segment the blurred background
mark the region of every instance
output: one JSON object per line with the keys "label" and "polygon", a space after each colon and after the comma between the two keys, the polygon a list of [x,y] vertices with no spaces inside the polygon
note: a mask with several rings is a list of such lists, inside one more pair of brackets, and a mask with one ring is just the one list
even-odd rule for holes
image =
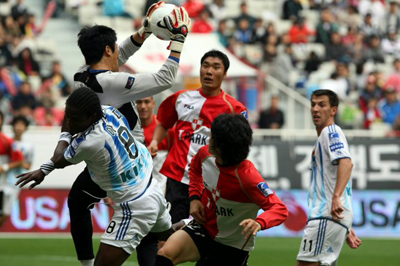
{"label": "blurred background", "polygon": [[[199,74],[201,56],[210,49],[218,49],[228,54],[232,64],[222,88],[243,103],[249,109],[249,120],[254,130],[254,142],[249,159],[253,161],[270,186],[275,189],[289,207],[290,216],[285,225],[260,234],[268,236],[301,236],[306,218],[306,196],[309,183],[310,154],[317,135],[310,117],[310,94],[317,89],[332,89],[340,96],[340,108],[335,122],[343,128],[349,142],[354,164],[353,183],[354,228],[360,237],[400,237],[400,38],[400,2],[391,0],[175,0],[165,2],[184,6],[192,19],[191,30],[183,50],[178,78],[172,89],[156,96],[157,106],[170,94],[181,89],[196,89],[200,87]],[[85,62],[77,45],[77,34],[84,25],[105,24],[116,30],[119,43],[140,27],[147,8],[157,1],[143,0],[0,0],[0,109],[5,115],[3,131],[11,136],[10,123],[15,115],[25,115],[31,124],[24,138],[33,144],[35,152],[32,169],[36,168],[50,157],[58,139],[66,97],[73,91],[73,74]],[[3,234],[23,232],[69,232],[69,217],[65,200],[70,186],[83,166],[76,166],[64,171],[55,171],[43,183],[40,189],[34,191],[22,190],[19,201],[15,204],[11,218],[0,230]],[[151,36],[143,46],[120,70],[132,73],[156,72],[168,56],[167,42]],[[110,210],[104,205],[97,205],[93,217],[96,232],[102,232],[108,224]]]}

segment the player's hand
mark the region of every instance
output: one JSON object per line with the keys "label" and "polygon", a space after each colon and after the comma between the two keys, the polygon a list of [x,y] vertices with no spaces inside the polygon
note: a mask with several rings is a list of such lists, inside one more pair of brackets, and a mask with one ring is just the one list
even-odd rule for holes
{"label": "player's hand", "polygon": [[110,207],[111,207],[115,204],[111,198],[109,197],[107,197],[103,199],[103,202]]}
{"label": "player's hand", "polygon": [[168,30],[170,35],[171,42],[167,49],[180,54],[183,48],[183,43],[185,42],[188,32],[188,28],[190,24],[190,19],[188,14],[184,7],[177,7],[168,15],[163,18],[164,23]]}
{"label": "player's hand", "polygon": [[246,239],[247,239],[253,235],[254,236],[256,236],[257,232],[261,230],[261,226],[259,223],[252,219],[244,219],[239,225],[245,228],[243,229],[242,234],[243,236],[244,234]]}
{"label": "player's hand", "polygon": [[190,203],[190,214],[196,221],[198,223],[201,225],[204,225],[206,221],[205,216],[205,209],[203,203],[199,200],[192,200]]}
{"label": "player's hand", "polygon": [[158,148],[158,144],[156,140],[152,140],[148,147],[147,148],[149,151],[153,159],[156,155],[157,157]]}
{"label": "player's hand", "polygon": [[22,174],[17,176],[18,180],[15,185],[20,187],[21,188],[23,187],[30,182],[33,182],[29,187],[30,190],[34,188],[34,187],[38,185],[44,180],[45,176],[45,175],[42,170],[38,169],[33,171]]}
{"label": "player's hand", "polygon": [[338,196],[333,196],[332,201],[332,207],[331,211],[332,219],[336,221],[339,221],[344,218],[342,215],[341,215],[344,210],[344,209],[341,202],[341,198]]}
{"label": "player's hand", "polygon": [[350,248],[355,249],[356,249],[361,246],[362,242],[362,240],[358,238],[353,229],[351,229],[349,234],[347,236],[346,241]]}
{"label": "player's hand", "polygon": [[164,1],[160,1],[160,2],[152,4],[148,9],[146,13],[146,15],[143,22],[143,26],[137,32],[139,36],[143,41],[149,37],[152,33],[149,22],[149,20],[153,12],[160,7],[165,4]]}

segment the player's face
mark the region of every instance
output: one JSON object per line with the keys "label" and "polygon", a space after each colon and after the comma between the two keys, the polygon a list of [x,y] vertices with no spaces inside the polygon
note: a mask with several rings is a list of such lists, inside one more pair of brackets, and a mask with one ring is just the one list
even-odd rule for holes
{"label": "player's face", "polygon": [[89,128],[94,121],[92,121],[91,117],[81,113],[77,108],[71,107],[67,104],[65,111],[65,119],[67,119],[67,124],[69,128],[69,132],[73,135],[77,133],[82,132]]}
{"label": "player's face", "polygon": [[311,101],[311,111],[313,122],[317,129],[322,129],[327,126],[334,122],[334,117],[337,111],[337,107],[331,107],[329,100],[329,97],[326,95],[322,95],[320,96],[313,96],[312,100]]}
{"label": "player's face", "polygon": [[139,115],[139,116],[142,121],[147,119],[153,115],[153,110],[155,106],[155,100],[151,97],[147,97],[136,101],[137,108]]}
{"label": "player's face", "polygon": [[18,122],[14,125],[13,129],[15,136],[22,136],[22,135],[26,130],[27,129],[26,125],[22,122]]}
{"label": "player's face", "polygon": [[200,75],[200,80],[203,88],[211,90],[216,89],[220,89],[222,82],[226,76],[225,68],[221,59],[214,57],[207,57],[203,62],[201,66]]}

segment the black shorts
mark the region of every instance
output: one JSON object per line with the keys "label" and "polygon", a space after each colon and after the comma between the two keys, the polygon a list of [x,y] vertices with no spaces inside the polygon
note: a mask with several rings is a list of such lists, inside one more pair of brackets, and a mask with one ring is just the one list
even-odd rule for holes
{"label": "black shorts", "polygon": [[187,219],[190,215],[189,214],[190,209],[189,192],[189,185],[182,183],[171,178],[167,178],[167,182],[166,199],[171,205],[170,216],[171,214],[172,223],[176,223],[183,219]]}
{"label": "black shorts", "polygon": [[196,245],[196,246],[199,251],[201,258],[206,263],[203,265],[216,266],[214,265],[225,266],[242,266],[247,265],[247,261],[249,256],[249,251],[242,250],[229,246],[225,245],[213,240],[208,234],[205,228],[200,225],[193,219],[189,224],[182,229],[183,230],[188,233]]}

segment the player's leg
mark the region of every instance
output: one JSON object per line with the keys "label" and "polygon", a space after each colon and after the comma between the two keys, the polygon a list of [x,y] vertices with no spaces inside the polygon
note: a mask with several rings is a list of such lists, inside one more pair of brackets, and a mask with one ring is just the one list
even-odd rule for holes
{"label": "player's leg", "polygon": [[177,264],[189,261],[196,261],[200,259],[200,254],[194,241],[190,235],[184,230],[180,230],[171,235],[170,237],[166,242],[162,248],[158,251],[155,266],[172,265],[177,265]]}
{"label": "player's leg", "polygon": [[153,266],[154,264],[158,249],[157,247],[158,241],[157,237],[153,234],[148,234],[141,240],[140,244],[136,248],[138,264],[141,266]]}
{"label": "player's leg", "polygon": [[102,243],[100,243],[100,245],[94,264],[94,266],[119,266],[121,265],[129,258],[130,254],[129,254],[121,248]]}
{"label": "player's leg", "polygon": [[210,266],[215,265],[222,265],[239,266],[243,266],[247,265],[249,255],[249,251],[243,250],[225,245],[217,242],[212,240],[207,257],[204,261],[204,265]]}
{"label": "player's leg", "polygon": [[93,229],[90,208],[102,198],[106,197],[106,192],[101,189],[97,184],[93,182],[86,167],[85,169],[76,179],[70,191],[68,198],[68,204],[70,215],[71,229],[71,233],[74,243],[78,259],[79,260],[92,260],[94,257],[92,239]]}
{"label": "player's leg", "polygon": [[190,204],[189,199],[189,191],[188,193],[189,186],[173,179],[168,177],[167,184],[166,200],[171,204],[171,208],[170,212],[172,220],[172,223],[176,223],[180,221],[189,217]]}

